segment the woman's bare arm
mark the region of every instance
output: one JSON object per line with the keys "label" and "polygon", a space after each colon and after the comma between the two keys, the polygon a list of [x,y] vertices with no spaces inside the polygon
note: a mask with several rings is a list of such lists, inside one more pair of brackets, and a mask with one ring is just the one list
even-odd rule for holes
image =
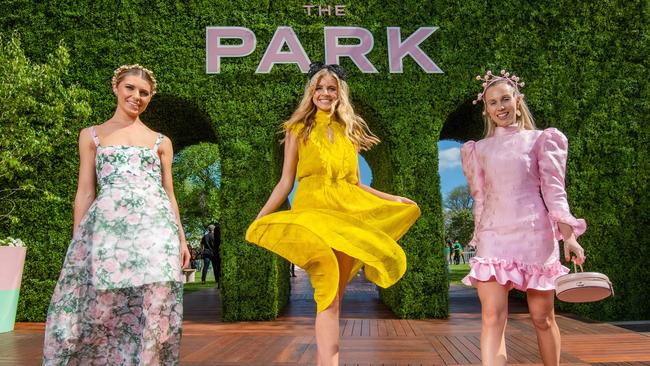
{"label": "woman's bare arm", "polygon": [[298,159],[298,139],[293,132],[288,131],[285,141],[284,154],[284,160],[281,179],[279,181],[276,185],[267,201],[258,214],[256,218],[260,218],[277,210],[286,200],[294,184]]}
{"label": "woman's bare arm", "polygon": [[181,220],[178,205],[174,193],[172,173],[171,167],[173,156],[173,149],[171,141],[167,138],[164,138],[159,147],[158,152],[160,156],[161,163],[162,185],[168,196],[171,203],[172,207],[179,230],[179,237],[181,245],[181,260],[183,268],[185,268],[189,265],[190,255],[185,236]]}
{"label": "woman's bare arm", "polygon": [[365,191],[374,195],[378,197],[386,200],[405,203],[410,204],[417,204],[417,203],[405,197],[398,196],[390,194],[380,191],[362,183],[361,184],[360,173],[357,169],[358,186]]}
{"label": "woman's bare arm", "polygon": [[88,210],[95,198],[96,192],[96,184],[95,161],[96,147],[87,128],[81,131],[79,137],[79,153],[80,159],[78,179],[78,185],[75,197],[74,205],[73,234],[77,229],[82,219]]}

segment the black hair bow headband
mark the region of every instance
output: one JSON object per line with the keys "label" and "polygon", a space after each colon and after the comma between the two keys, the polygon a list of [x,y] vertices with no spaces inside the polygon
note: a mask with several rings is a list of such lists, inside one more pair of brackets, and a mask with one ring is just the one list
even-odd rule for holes
{"label": "black hair bow headband", "polygon": [[325,64],[321,62],[315,62],[311,64],[307,74],[310,79],[317,73],[323,69],[327,69],[337,75],[340,80],[347,81],[347,74],[344,68],[337,64]]}

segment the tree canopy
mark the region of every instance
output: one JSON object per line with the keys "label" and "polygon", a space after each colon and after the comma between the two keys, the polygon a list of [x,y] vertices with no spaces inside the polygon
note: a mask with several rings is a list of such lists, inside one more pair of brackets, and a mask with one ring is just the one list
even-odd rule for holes
{"label": "tree canopy", "polygon": [[15,34],[8,38],[0,38],[0,105],[2,109],[0,115],[0,123],[2,134],[0,141],[0,220],[18,223],[21,218],[13,213],[20,200],[33,195],[37,195],[47,202],[61,199],[60,195],[52,190],[46,185],[36,185],[37,177],[42,173],[41,166],[51,160],[62,146],[70,141],[77,132],[77,126],[91,114],[88,92],[76,85],[65,85],[61,78],[67,73],[70,58],[66,47],[62,44],[49,56],[45,64],[35,64],[28,59],[21,48],[20,38]]}
{"label": "tree canopy", "polygon": [[473,200],[470,193],[468,185],[463,185],[454,188],[450,191],[445,199],[444,204],[444,208],[449,210],[456,211],[464,209],[472,209],[473,205]]}
{"label": "tree canopy", "polygon": [[184,203],[179,208],[185,231],[189,237],[190,241],[200,240],[202,234],[208,224],[219,220],[220,209],[218,192],[221,182],[220,156],[218,146],[210,143],[200,143],[184,149],[175,156],[173,165],[174,189],[178,201]]}

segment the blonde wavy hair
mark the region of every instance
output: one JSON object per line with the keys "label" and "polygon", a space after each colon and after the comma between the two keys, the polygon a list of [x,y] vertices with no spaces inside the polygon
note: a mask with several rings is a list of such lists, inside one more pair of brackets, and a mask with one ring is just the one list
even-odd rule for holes
{"label": "blonde wavy hair", "polygon": [[298,138],[306,142],[315,124],[315,116],[317,109],[312,100],[317,86],[323,76],[329,75],[333,77],[337,83],[338,99],[332,104],[330,115],[336,120],[345,126],[345,134],[352,142],[358,150],[368,150],[372,147],[380,142],[379,138],[371,132],[365,120],[355,113],[349,99],[349,87],[346,81],[342,80],[333,72],[325,68],[315,74],[306,85],[304,94],[300,103],[289,119],[283,125],[284,131],[292,130],[302,124],[305,126],[298,132]]}
{"label": "blonde wavy hair", "polygon": [[[534,119],[524,99],[524,95],[516,88],[515,88],[506,80],[499,80],[490,85],[484,90],[483,95],[493,86],[504,83],[510,86],[513,91],[513,97],[517,102],[517,110],[519,114],[516,118],[516,122],[519,129],[534,130],[536,129]],[[487,111],[487,106],[484,99],[483,101],[483,110],[482,115],[484,123],[484,138],[493,136],[495,132],[495,124],[491,119]]]}

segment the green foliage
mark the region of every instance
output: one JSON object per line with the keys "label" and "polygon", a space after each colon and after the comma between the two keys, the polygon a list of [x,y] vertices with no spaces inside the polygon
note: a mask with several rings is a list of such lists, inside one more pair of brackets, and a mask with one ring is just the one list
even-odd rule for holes
{"label": "green foliage", "polygon": [[470,209],[465,208],[449,212],[449,225],[445,228],[446,240],[457,240],[465,246],[471,240],[474,229],[473,211]]}
{"label": "green foliage", "polygon": [[15,209],[21,200],[39,198],[46,202],[56,202],[62,198],[55,190],[48,189],[37,183],[42,180],[37,161],[43,162],[56,156],[56,151],[65,146],[67,141],[76,137],[75,131],[69,127],[77,126],[90,115],[91,111],[88,103],[88,93],[83,89],[75,85],[66,86],[60,81],[66,73],[70,62],[69,53],[63,45],[59,45],[53,54],[49,55],[45,64],[34,64],[24,55],[18,35],[0,38],[0,96],[2,136],[0,142],[0,221],[10,221],[15,224],[20,223],[20,217]]}
{"label": "green foliage", "polygon": [[444,207],[449,210],[454,211],[458,211],[464,209],[471,209],[473,206],[473,200],[470,193],[468,185],[463,185],[454,188],[450,191],[445,199],[444,203]]}
{"label": "green foliage", "polygon": [[76,185],[76,138],[81,125],[91,114],[89,93],[79,86],[64,81],[70,66],[70,57],[66,48],[62,44],[52,47],[55,53],[43,55],[44,64],[33,63],[23,52],[19,36],[13,35],[0,37],[0,123],[1,129],[0,146],[0,236],[9,235],[29,242],[17,315],[18,320],[43,321],[54,285],[59,273],[71,231],[72,211],[70,206]]}
{"label": "green foliage", "polygon": [[464,246],[468,243],[473,235],[474,225],[474,221],[472,209],[473,202],[468,185],[463,185],[455,188],[450,191],[444,201],[444,215],[445,237],[446,241],[452,240],[459,240]]}
{"label": "green foliage", "polygon": [[[226,320],[275,318],[288,298],[287,262],[243,241],[244,233],[279,178],[282,152],[275,133],[298,103],[305,80],[295,65],[275,65],[269,74],[253,74],[274,31],[280,25],[292,25],[311,60],[323,59],[323,26],[355,25],[368,29],[374,36],[374,50],[367,55],[380,73],[362,75],[347,57],[340,61],[348,70],[355,107],[384,142],[365,155],[372,168],[375,188],[414,198],[420,204],[423,216],[401,242],[408,256],[408,272],[398,284],[380,293],[385,302],[401,317],[447,317],[447,279],[443,251],[443,226],[436,143],[440,137],[462,140],[480,137],[480,109],[470,104],[480,87],[472,77],[488,68],[507,68],[522,76],[527,85],[524,93],[540,127],[557,126],[570,138],[567,190],[574,214],[586,218],[591,228],[581,240],[588,253],[587,269],[606,272],[614,282],[617,297],[593,304],[566,307],[584,315],[604,319],[648,319],[650,296],[644,281],[650,270],[641,258],[650,256],[648,214],[648,129],[643,126],[650,108],[647,79],[648,11],[644,1],[550,2],[421,1],[347,3],[346,17],[306,17],[302,2],[234,1],[43,1],[11,0],[0,4],[0,29],[20,32],[26,54],[35,62],[44,63],[62,40],[71,46],[71,61],[62,85],[74,80],[90,91],[93,114],[84,125],[107,119],[115,106],[109,83],[112,72],[119,64],[137,62],[155,70],[160,88],[143,120],[172,138],[176,149],[200,142],[219,143],[222,174],[220,210],[223,233],[223,313]],[[74,136],[82,126],[73,118],[66,124],[71,133],[50,142],[60,144],[46,159],[36,159],[29,166],[41,176],[31,184],[62,199],[21,202],[12,214],[22,224],[0,223],[0,234],[20,237],[31,245],[25,276],[36,281],[56,280],[69,237],[75,165]],[[256,32],[258,48],[244,59],[223,59],[221,75],[205,74],[205,27],[220,25],[244,26]],[[403,74],[388,74],[386,26],[401,26],[403,39],[424,24],[441,28],[420,46],[446,73],[426,75],[412,59],[405,57]],[[19,317],[42,320],[52,286],[45,286],[19,309]]]}
{"label": "green foliage", "polygon": [[22,321],[43,321],[47,312],[50,300],[56,284],[56,280],[40,280],[32,278],[26,278],[24,274],[19,297],[17,320]]}
{"label": "green foliage", "polygon": [[179,208],[186,236],[190,242],[196,242],[200,240],[208,224],[219,221],[219,190],[221,177],[219,148],[216,144],[206,143],[200,143],[186,148],[175,156],[172,169],[174,180],[174,190],[177,201],[183,203]]}

